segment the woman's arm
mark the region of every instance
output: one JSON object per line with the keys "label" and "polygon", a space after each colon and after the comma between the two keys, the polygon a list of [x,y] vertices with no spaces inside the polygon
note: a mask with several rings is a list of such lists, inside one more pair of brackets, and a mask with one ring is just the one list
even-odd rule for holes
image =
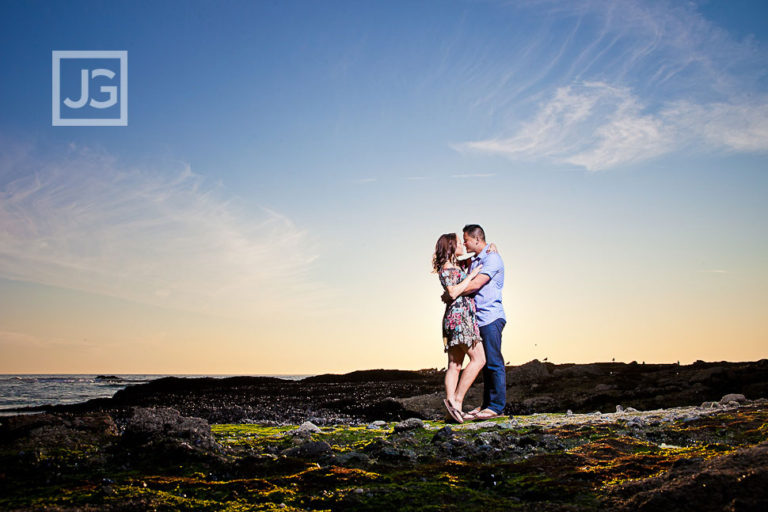
{"label": "woman's arm", "polygon": [[482,265],[478,265],[466,278],[459,283],[455,285],[448,285],[445,287],[452,300],[454,300],[458,297],[465,291],[472,280],[479,273],[482,268]]}

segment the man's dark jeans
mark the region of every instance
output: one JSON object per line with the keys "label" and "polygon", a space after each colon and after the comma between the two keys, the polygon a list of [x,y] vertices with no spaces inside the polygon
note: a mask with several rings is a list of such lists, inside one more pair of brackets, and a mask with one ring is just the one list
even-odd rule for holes
{"label": "man's dark jeans", "polygon": [[489,324],[479,328],[485,352],[486,364],[483,369],[484,391],[482,408],[488,408],[499,414],[504,410],[506,403],[506,377],[504,360],[501,353],[502,331],[507,322],[500,318]]}

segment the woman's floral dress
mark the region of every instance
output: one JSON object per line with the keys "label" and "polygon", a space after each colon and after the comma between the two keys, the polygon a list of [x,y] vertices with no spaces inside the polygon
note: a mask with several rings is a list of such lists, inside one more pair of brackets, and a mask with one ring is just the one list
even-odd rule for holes
{"label": "woman's floral dress", "polygon": [[[459,296],[451,303],[446,306],[442,327],[444,347],[445,352],[451,347],[463,344],[471,348],[477,342],[482,342],[476,317],[476,306],[473,298],[465,296]],[[462,269],[454,267],[441,270],[438,275],[442,286],[446,287],[458,284],[468,276]]]}

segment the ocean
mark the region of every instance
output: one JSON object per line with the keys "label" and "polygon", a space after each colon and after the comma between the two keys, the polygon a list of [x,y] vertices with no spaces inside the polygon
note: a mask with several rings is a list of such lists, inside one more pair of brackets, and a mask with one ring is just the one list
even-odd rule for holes
{"label": "ocean", "polygon": [[[95,398],[110,398],[119,390],[129,385],[144,383],[157,379],[170,376],[179,377],[205,377],[222,378],[231,377],[236,375],[165,374],[18,374],[0,374],[0,417],[19,413],[6,410],[13,407],[66,404],[82,402]],[[256,375],[260,376],[275,377],[289,380],[298,380],[310,375]],[[115,379],[105,379],[96,377],[118,377]]]}

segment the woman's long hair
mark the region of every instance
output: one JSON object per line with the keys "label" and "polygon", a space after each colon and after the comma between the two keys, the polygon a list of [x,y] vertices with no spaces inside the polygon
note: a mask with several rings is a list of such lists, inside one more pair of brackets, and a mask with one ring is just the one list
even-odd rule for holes
{"label": "woman's long hair", "polygon": [[456,263],[456,253],[458,241],[456,233],[448,233],[440,236],[436,244],[432,263],[433,267],[433,272],[439,272],[443,265],[447,262]]}

